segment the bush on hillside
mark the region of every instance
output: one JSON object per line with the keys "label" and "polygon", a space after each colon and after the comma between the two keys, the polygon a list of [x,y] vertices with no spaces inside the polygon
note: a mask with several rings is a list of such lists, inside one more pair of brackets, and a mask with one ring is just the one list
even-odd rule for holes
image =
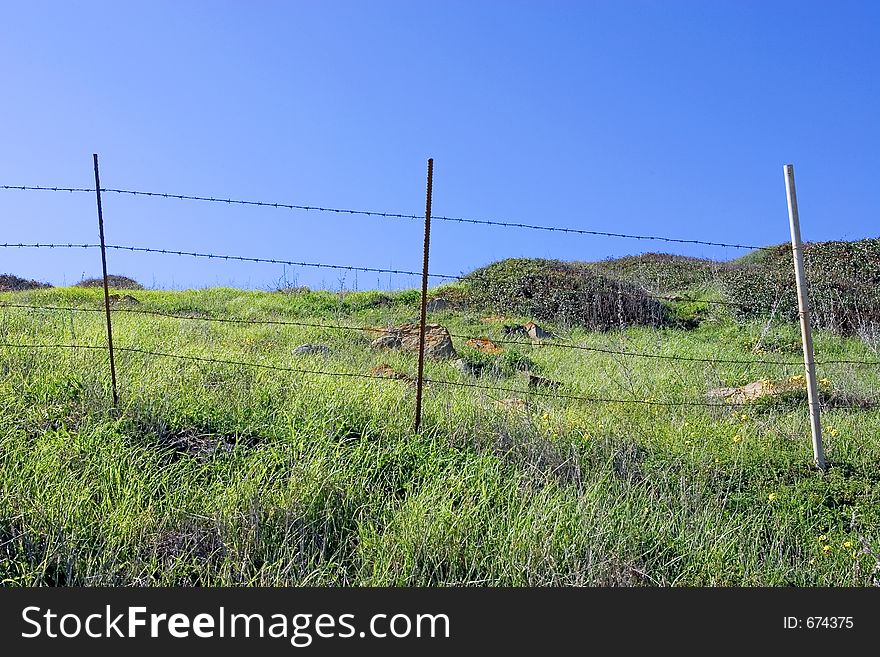
{"label": "bush on hillside", "polygon": [[[842,334],[859,334],[873,327],[880,326],[880,239],[867,239],[853,242],[840,241],[809,243],[804,245],[805,274],[808,281],[812,324],[817,328],[829,330]],[[730,301],[741,305],[736,307],[735,314],[741,318],[766,316],[775,310],[778,317],[792,321],[798,321],[798,305],[791,247],[784,244],[748,256],[744,261],[735,262],[722,275],[722,287]]]}
{"label": "bush on hillside", "polygon": [[33,280],[26,279],[10,274],[0,274],[0,292],[21,291],[36,289],[42,289],[52,287],[49,284]]}
{"label": "bush on hillside", "polygon": [[542,320],[582,326],[592,330],[605,330],[633,325],[659,325],[665,322],[664,306],[635,284],[615,278],[591,265],[541,259],[506,259],[476,270],[462,279],[470,293],[470,300],[485,310],[505,314],[516,314]]}
{"label": "bush on hillside", "polygon": [[[108,287],[118,289],[122,289],[139,290],[144,289],[142,285],[130,278],[125,276],[107,274],[107,281]],[[103,278],[92,278],[90,279],[85,279],[76,284],[77,287],[92,288],[99,287],[103,287]]]}
{"label": "bush on hillside", "polygon": [[612,259],[607,259],[594,264],[597,268],[619,278],[640,284],[658,293],[663,293],[683,290],[710,282],[715,278],[719,269],[724,268],[725,263],[705,259],[662,253],[644,253],[646,254],[628,256]]}

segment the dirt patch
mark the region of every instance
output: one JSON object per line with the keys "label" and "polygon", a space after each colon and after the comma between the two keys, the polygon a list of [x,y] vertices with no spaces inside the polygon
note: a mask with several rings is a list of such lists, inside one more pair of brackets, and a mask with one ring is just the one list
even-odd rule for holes
{"label": "dirt patch", "polygon": [[493,355],[501,354],[504,350],[486,337],[476,338],[467,340],[466,345],[483,353]]}
{"label": "dirt patch", "polygon": [[415,379],[407,374],[397,371],[389,365],[383,363],[372,368],[371,367],[370,373],[376,376],[398,380],[413,384],[415,383]]}
{"label": "dirt patch", "polygon": [[184,457],[191,457],[203,460],[207,460],[215,457],[232,453],[238,447],[252,448],[261,442],[261,438],[255,436],[227,434],[202,431],[195,429],[190,428],[178,431],[167,431],[158,433],[158,440],[161,448],[170,452],[174,461]]}

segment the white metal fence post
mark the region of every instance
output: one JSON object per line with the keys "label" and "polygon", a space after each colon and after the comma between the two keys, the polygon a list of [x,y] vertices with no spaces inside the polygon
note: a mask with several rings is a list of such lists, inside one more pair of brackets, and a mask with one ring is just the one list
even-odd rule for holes
{"label": "white metal fence post", "polygon": [[819,401],[817,391],[814,354],[809,316],[809,298],[804,271],[803,254],[796,194],[793,164],[786,164],[784,168],[792,247],[797,289],[804,358],[806,373],[809,409],[814,459],[817,466],[824,471],[826,467],[822,438]]}

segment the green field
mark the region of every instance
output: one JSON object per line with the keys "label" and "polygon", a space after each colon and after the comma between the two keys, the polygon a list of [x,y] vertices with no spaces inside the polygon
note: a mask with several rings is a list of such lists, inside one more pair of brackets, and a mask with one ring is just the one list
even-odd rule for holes
{"label": "green field", "polygon": [[[505,345],[498,372],[473,380],[446,361],[427,361],[427,377],[488,388],[426,384],[423,429],[412,432],[415,388],[403,380],[336,377],[118,351],[120,408],[112,410],[107,355],[103,350],[0,347],[0,578],[4,585],[255,585],[410,586],[431,585],[864,586],[878,583],[880,543],[880,410],[859,403],[877,396],[880,368],[843,364],[819,368],[827,395],[846,404],[830,404],[822,418],[830,470],[823,475],[813,467],[806,404],[802,395],[747,406],[704,406],[709,388],[803,375],[798,327],[791,323],[737,322],[722,308],[699,309],[704,317],[696,328],[637,328],[596,332],[548,324],[564,343],[661,355],[734,360],[790,360],[788,366],[667,360],[545,346]],[[415,376],[416,355],[370,349],[371,333],[308,327],[211,322],[209,318],[269,319],[364,326],[400,324],[418,315],[418,293],[273,293],[214,288],[194,291],[135,291],[139,309],[191,316],[182,320],[132,312],[113,312],[116,346],[290,368],[366,375],[380,363]],[[99,312],[21,309],[0,307],[0,343],[105,345],[104,316]],[[70,287],[0,294],[0,303],[101,309],[102,290]],[[441,311],[428,317],[454,334],[501,338],[501,323],[484,322],[485,311]],[[817,359],[878,359],[862,340],[817,333]],[[559,395],[519,394],[493,388],[527,389],[528,376],[515,367],[524,363],[540,375],[562,383]],[[295,346],[316,342],[330,347],[330,355],[293,355]],[[461,338],[453,338],[457,350],[476,362]],[[657,405],[643,402],[684,401],[695,405]],[[610,401],[572,400],[562,394]]]}

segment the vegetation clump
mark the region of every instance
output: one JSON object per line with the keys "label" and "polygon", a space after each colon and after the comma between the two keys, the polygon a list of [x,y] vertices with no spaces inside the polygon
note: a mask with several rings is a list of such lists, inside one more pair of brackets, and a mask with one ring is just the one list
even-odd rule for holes
{"label": "vegetation clump", "polygon": [[682,290],[711,283],[717,275],[719,270],[725,267],[724,263],[706,259],[663,253],[645,253],[600,261],[594,264],[597,268],[619,278],[642,285],[655,292],[664,293]]}
{"label": "vegetation clump", "polygon": [[[874,238],[850,242],[834,241],[804,244],[804,261],[806,277],[808,281],[812,323],[815,328],[829,330],[842,335],[857,335],[880,326],[880,239]],[[740,319],[773,316],[793,322],[798,320],[798,303],[791,248],[788,244],[782,244],[752,254],[732,263],[722,277],[722,288],[729,301],[735,304],[734,313]]]}
{"label": "vegetation clump", "polygon": [[[125,276],[108,274],[107,279],[108,287],[118,289],[143,290],[143,286],[133,279]],[[77,287],[92,288],[103,287],[103,278],[92,278],[85,279],[76,284]]]}
{"label": "vegetation clump", "polygon": [[593,330],[603,331],[637,325],[658,326],[664,323],[666,316],[662,303],[636,284],[615,277],[590,264],[565,262],[554,260],[521,258],[503,260],[476,270],[463,279],[469,290],[472,302],[489,311],[505,314],[519,314],[540,320],[580,326]]}
{"label": "vegetation clump", "polygon": [[0,292],[10,292],[49,288],[51,285],[39,281],[26,279],[10,274],[0,274]]}

